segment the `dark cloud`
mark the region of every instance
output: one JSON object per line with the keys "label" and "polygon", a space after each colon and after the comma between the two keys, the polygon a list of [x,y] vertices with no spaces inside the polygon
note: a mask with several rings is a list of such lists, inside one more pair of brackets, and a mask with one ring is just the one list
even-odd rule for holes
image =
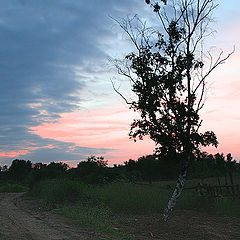
{"label": "dark cloud", "polygon": [[[101,48],[103,42],[112,36],[111,21],[108,15],[115,16],[124,16],[143,4],[136,0],[131,1],[106,0],[102,1],[96,0],[81,1],[65,0],[53,0],[49,1],[41,0],[1,0],[0,17],[0,105],[1,109],[0,124],[0,151],[10,151],[33,146],[43,147],[30,153],[25,157],[40,160],[40,156],[46,161],[48,156],[62,160],[80,156],[74,155],[83,153],[73,145],[76,153],[68,153],[68,148],[44,149],[51,141],[35,135],[29,132],[29,128],[43,123],[57,120],[60,113],[73,111],[82,102],[79,93],[88,87],[86,79],[75,75],[76,66],[88,72],[96,72],[96,68],[102,64],[107,58],[108,53]],[[84,154],[93,153],[92,149],[84,148]],[[100,148],[100,152],[107,151]]]}
{"label": "dark cloud", "polygon": [[87,156],[92,155],[103,154],[110,150],[108,149],[89,148],[85,147],[76,147],[78,146],[73,147],[68,144],[60,143],[56,144],[55,147],[51,148],[41,148],[34,150],[27,154],[21,155],[20,154],[19,158],[29,159],[33,159],[34,162],[42,162],[47,163],[53,161],[69,161],[76,164],[80,161],[88,159],[87,158]]}

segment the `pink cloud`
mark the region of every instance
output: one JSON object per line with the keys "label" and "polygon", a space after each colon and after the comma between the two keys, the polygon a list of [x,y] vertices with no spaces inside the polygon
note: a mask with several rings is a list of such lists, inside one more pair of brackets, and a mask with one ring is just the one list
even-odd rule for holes
{"label": "pink cloud", "polygon": [[28,153],[28,150],[23,150],[16,152],[12,151],[6,152],[0,152],[0,158],[5,157],[15,158],[19,156],[20,155],[24,155]]}
{"label": "pink cloud", "polygon": [[[5,157],[10,158],[17,158],[21,156],[21,158],[25,155],[26,155],[32,151],[33,150],[39,149],[42,148],[42,147],[27,147],[23,146],[18,148],[22,149],[18,151],[10,151],[0,152],[0,159]],[[45,148],[54,148],[54,146],[52,145],[48,145],[46,146],[42,146]]]}
{"label": "pink cloud", "polygon": [[129,139],[128,133],[134,114],[123,105],[119,105],[111,108],[92,111],[88,111],[65,113],[61,114],[61,117],[57,123],[44,123],[44,124],[30,129],[30,131],[42,137],[64,142],[70,142],[82,147],[101,148],[105,148],[114,149],[114,150],[104,155],[106,159],[108,159],[110,164],[121,163],[131,158],[135,159],[143,155],[150,154],[153,152],[154,147],[154,143],[147,138],[143,141],[139,141],[136,143]]}

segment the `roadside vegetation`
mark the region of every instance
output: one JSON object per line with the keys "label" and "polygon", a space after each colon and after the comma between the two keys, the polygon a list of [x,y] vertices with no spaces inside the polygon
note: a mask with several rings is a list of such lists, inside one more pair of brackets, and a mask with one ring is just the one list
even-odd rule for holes
{"label": "roadside vegetation", "polygon": [[[137,223],[139,216],[152,215],[157,214],[160,220],[163,211],[174,188],[178,170],[173,168],[169,169],[168,161],[161,161],[153,156],[142,157],[135,161],[133,160],[126,161],[123,165],[116,165],[110,168],[106,161],[101,157],[97,157],[91,156],[85,161],[80,162],[76,168],[70,168],[66,163],[61,163],[53,162],[49,164],[38,163],[22,160],[14,160],[9,168],[4,167],[0,173],[0,192],[27,192],[28,196],[39,198],[48,210],[53,209],[59,213],[71,218],[81,225],[93,228],[107,233],[120,239],[134,239],[133,235],[127,234],[123,230],[119,228],[119,222],[127,216],[129,223]],[[196,160],[191,167],[191,174],[186,182],[183,192],[176,206],[176,210],[185,210],[196,211],[217,216],[231,216],[240,217],[240,196],[230,197],[209,198],[200,195],[195,187],[200,183],[212,185],[230,185],[232,180],[236,184],[240,184],[240,164],[233,160],[230,156],[226,157],[221,154],[212,155],[204,154],[205,158]]]}

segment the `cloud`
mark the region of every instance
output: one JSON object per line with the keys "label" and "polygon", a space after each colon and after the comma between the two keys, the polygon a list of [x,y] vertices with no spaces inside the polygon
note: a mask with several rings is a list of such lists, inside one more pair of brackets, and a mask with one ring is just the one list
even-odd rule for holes
{"label": "cloud", "polygon": [[[61,113],[75,111],[82,104],[84,92],[90,87],[88,81],[91,77],[88,73],[104,71],[102,67],[107,59],[108,54],[107,49],[103,47],[107,40],[113,36],[109,15],[116,16],[122,16],[143,5],[136,0],[130,2],[126,0],[120,1],[104,1],[90,0],[86,2],[69,0],[36,1],[32,0],[5,0],[1,2],[0,17],[0,85],[0,105],[1,109],[0,126],[0,144],[1,160],[8,160],[7,155],[2,153],[19,153],[23,148],[40,147],[35,150],[28,150],[29,154],[21,156],[38,159],[41,154],[44,159],[53,155],[61,155],[68,159],[71,158],[70,153],[65,153],[69,148],[46,149],[49,144],[59,144],[48,139],[42,138],[29,131],[29,128],[40,125],[44,123],[55,122],[59,119]],[[86,152],[92,153],[92,149],[85,148]]]}
{"label": "cloud", "polygon": [[112,108],[103,108],[98,110],[67,113],[60,114],[62,115],[58,122],[52,123],[46,123],[40,126],[34,127],[30,130],[35,133],[44,138],[50,138],[53,140],[64,142],[73,142],[76,146],[91,147],[96,151],[96,149],[102,149],[101,154],[108,160],[111,165],[115,163],[121,163],[131,158],[136,160],[140,155],[152,154],[155,147],[155,143],[146,137],[143,141],[137,141],[135,144],[128,136],[129,128],[133,118],[137,118],[139,115],[128,110],[125,106],[120,104],[110,107]]}
{"label": "cloud", "polygon": [[75,165],[79,162],[83,160],[86,160],[87,156],[92,155],[96,155],[100,154],[101,155],[110,150],[106,149],[92,148],[73,146],[70,146],[66,144],[57,144],[59,145],[49,148],[48,147],[42,148],[38,148],[29,152],[30,153],[19,155],[18,158],[30,159],[34,159],[34,162],[42,162],[47,163],[53,161],[60,162],[58,161],[70,162]]}

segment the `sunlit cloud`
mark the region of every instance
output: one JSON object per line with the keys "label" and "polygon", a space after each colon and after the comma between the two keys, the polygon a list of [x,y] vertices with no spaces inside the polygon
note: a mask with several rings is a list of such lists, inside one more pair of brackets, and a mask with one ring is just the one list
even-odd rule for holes
{"label": "sunlit cloud", "polygon": [[154,149],[154,143],[147,138],[143,141],[139,141],[135,143],[131,140],[130,140],[128,135],[130,124],[135,115],[120,103],[119,105],[111,108],[92,111],[65,113],[61,114],[61,118],[55,123],[45,123],[39,126],[31,128],[32,133],[37,134],[43,138],[50,138],[58,141],[67,142],[71,142],[79,146],[86,147],[112,149],[105,154],[103,154],[106,158],[110,160],[111,164],[116,163],[120,163],[131,158],[135,159],[142,155],[151,154]]}

